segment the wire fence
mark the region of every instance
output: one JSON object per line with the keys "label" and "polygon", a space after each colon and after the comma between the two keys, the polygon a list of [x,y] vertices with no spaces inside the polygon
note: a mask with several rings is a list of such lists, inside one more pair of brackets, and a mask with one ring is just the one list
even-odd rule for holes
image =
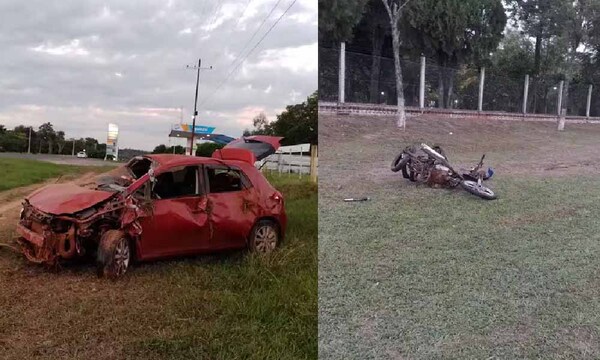
{"label": "wire fence", "polygon": [[[515,113],[554,114],[560,113],[558,107],[561,78],[559,75],[530,77],[527,89],[527,103],[525,109],[523,105],[525,93],[525,77],[519,78],[511,77],[488,68],[485,74],[482,101],[482,110]],[[395,105],[397,103],[394,58],[345,51],[344,94],[345,102],[358,103]],[[431,59],[427,59],[425,69],[424,94],[424,107],[469,110],[478,110],[481,73],[480,69],[464,65],[455,67],[437,65]],[[339,81],[340,49],[319,47],[319,100],[335,102],[339,101]],[[561,107],[567,110],[567,115],[580,116],[587,116],[587,104],[590,84],[564,81]],[[403,92],[406,106],[420,107],[421,60],[402,59]],[[600,97],[591,94],[589,116],[600,116]]]}

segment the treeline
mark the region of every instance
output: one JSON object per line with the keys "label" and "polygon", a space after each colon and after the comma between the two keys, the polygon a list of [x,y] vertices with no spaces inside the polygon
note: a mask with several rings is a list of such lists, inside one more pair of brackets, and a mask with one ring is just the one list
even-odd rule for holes
{"label": "treeline", "polygon": [[[30,153],[60,154],[67,155],[85,150],[88,156],[94,158],[104,158],[106,151],[106,144],[100,143],[96,139],[89,137],[77,139],[65,139],[65,131],[56,131],[51,123],[49,122],[43,124],[36,129],[23,125],[18,125],[11,130],[7,129],[4,125],[0,125],[0,152],[27,152],[30,145]],[[29,143],[30,132],[31,134],[31,143]]]}
{"label": "treeline", "polygon": [[314,144],[318,144],[318,103],[317,92],[315,92],[307,98],[307,100],[301,103],[287,106],[285,111],[278,115],[275,121],[268,122],[264,113],[258,114],[253,120],[254,130],[245,129],[244,136],[253,135],[263,135],[280,136],[284,137],[281,145],[291,145],[307,143]]}
{"label": "treeline", "polygon": [[[600,84],[600,68],[597,64],[600,56],[600,0],[421,0],[417,1],[395,0],[349,0],[329,1],[319,0],[319,46],[336,49],[340,42],[346,42],[346,51],[365,54],[366,59],[358,64],[349,64],[347,68],[347,82],[352,83],[352,78],[366,73],[368,77],[361,88],[351,89],[361,95],[364,101],[379,103],[384,82],[394,76],[381,63],[393,57],[391,26],[384,2],[402,7],[398,25],[400,41],[398,47],[402,60],[417,63],[421,55],[426,56],[430,65],[438,67],[427,76],[436,78],[436,88],[429,89],[438,107],[452,107],[457,93],[477,86],[477,70],[485,66],[486,74],[497,77],[485,84],[490,93],[522,90],[522,82],[526,74],[530,75],[531,112],[544,112],[550,98],[556,95],[556,84],[564,80],[563,107],[570,103],[569,96],[584,96],[588,84]],[[319,79],[334,79],[337,75],[337,59],[333,56],[319,56]],[[409,98],[418,80],[418,65],[409,71],[405,71],[404,92]],[[517,84],[510,85],[513,78]],[[475,69],[471,74],[467,69]],[[487,87],[496,85],[498,89]]]}

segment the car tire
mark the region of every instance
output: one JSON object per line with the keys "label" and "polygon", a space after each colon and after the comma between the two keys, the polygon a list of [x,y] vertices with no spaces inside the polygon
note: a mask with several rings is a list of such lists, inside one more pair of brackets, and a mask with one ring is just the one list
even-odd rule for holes
{"label": "car tire", "polygon": [[252,229],[248,241],[248,246],[251,252],[263,254],[268,254],[274,251],[279,244],[280,240],[280,235],[279,226],[274,222],[270,220],[259,220]]}
{"label": "car tire", "polygon": [[96,263],[97,267],[97,273],[98,277],[106,277],[112,279],[116,279],[123,276],[127,271],[132,261],[133,248],[129,239],[123,231],[117,230],[107,230],[102,236],[98,247]]}

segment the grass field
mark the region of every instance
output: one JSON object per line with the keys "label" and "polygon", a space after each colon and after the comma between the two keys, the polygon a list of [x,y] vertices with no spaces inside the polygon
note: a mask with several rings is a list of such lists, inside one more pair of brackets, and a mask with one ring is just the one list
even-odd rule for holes
{"label": "grass field", "polygon": [[[262,258],[244,252],[196,257],[136,265],[126,277],[116,282],[96,278],[92,265],[73,264],[64,267],[56,274],[26,263],[18,256],[0,248],[0,357],[10,359],[38,358],[43,359],[138,359],[307,359],[317,357],[317,185],[294,177],[274,175],[271,182],[285,194],[289,223],[285,241],[280,249],[270,257]],[[3,242],[12,233],[18,214],[17,209],[13,213],[0,215],[0,236]]]}
{"label": "grass field", "polygon": [[84,166],[62,165],[26,159],[20,159],[0,158],[0,169],[2,169],[2,173],[0,176],[0,191],[3,191],[14,188],[33,184],[41,182],[50,178],[55,178],[61,176],[70,176],[86,172],[101,172],[110,170],[113,166],[94,167]]}
{"label": "grass field", "polygon": [[[405,134],[394,128],[393,119],[377,118],[320,116],[319,270],[320,356],[325,359],[417,359],[600,358],[600,222],[596,219],[600,211],[600,177],[594,175],[600,167],[597,143],[600,133],[599,125],[568,125],[565,133],[556,133],[555,124],[427,119],[410,119]],[[406,144],[419,141],[442,144],[453,163],[468,165],[475,163],[484,151],[497,174],[490,184],[500,199],[486,202],[464,192],[415,186],[389,170],[390,161]],[[344,203],[340,200],[349,196],[369,196],[373,200],[363,203]]]}

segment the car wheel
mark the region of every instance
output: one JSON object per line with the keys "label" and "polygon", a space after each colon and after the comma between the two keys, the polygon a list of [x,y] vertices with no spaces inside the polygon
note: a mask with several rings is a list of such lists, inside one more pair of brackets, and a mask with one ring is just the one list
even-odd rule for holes
{"label": "car wheel", "polygon": [[131,262],[131,254],[132,254],[130,241],[123,231],[116,230],[109,230],[104,233],[99,244],[97,254],[97,273],[99,277],[105,276],[109,278],[114,279],[121,277],[126,273]]}
{"label": "car wheel", "polygon": [[276,223],[269,220],[260,220],[254,227],[251,232],[249,239],[249,247],[251,251],[259,253],[266,254],[273,252],[279,243],[279,229]]}

